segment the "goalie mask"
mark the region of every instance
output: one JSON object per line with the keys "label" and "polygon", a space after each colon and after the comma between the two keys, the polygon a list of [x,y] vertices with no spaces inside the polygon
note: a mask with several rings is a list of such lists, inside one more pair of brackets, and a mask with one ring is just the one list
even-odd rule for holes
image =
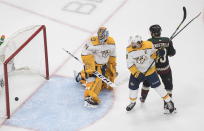
{"label": "goalie mask", "polygon": [[97,36],[98,34],[98,38],[101,44],[105,44],[104,43],[107,39],[109,35],[109,33],[106,27],[101,27],[98,29]]}
{"label": "goalie mask", "polygon": [[150,26],[149,30],[150,30],[152,38],[153,37],[160,37],[162,29],[161,29],[160,25],[156,24],[151,26]]}
{"label": "goalie mask", "polygon": [[141,36],[137,35],[135,36],[130,36],[129,41],[129,42],[133,48],[139,48],[143,45],[140,44],[142,44],[142,40]]}

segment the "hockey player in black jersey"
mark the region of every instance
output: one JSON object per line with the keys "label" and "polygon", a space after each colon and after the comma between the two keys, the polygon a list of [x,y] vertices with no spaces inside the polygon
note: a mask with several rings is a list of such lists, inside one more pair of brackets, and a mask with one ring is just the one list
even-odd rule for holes
{"label": "hockey player in black jersey", "polygon": [[[161,37],[161,32],[162,30],[160,26],[160,25],[155,24],[157,25],[151,25],[149,29],[152,37],[153,38],[147,39],[153,43],[155,48],[158,49],[157,53],[160,57],[159,58],[156,62],[156,66],[157,72],[160,76],[167,92],[168,92],[169,96],[173,97],[172,96],[173,85],[172,80],[172,72],[169,64],[169,60],[168,57],[174,56],[176,52],[173,46],[173,44],[170,38],[166,37]],[[141,99],[140,97],[141,102],[145,102],[145,100],[148,94],[150,85],[148,82],[149,81],[144,81],[141,93]],[[164,109],[166,108],[166,104],[164,101]]]}

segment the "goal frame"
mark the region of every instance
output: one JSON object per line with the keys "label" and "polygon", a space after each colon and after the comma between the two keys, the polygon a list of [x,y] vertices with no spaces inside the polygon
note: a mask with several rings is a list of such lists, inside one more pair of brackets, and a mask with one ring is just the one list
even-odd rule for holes
{"label": "goal frame", "polygon": [[11,115],[10,107],[9,92],[8,72],[7,65],[12,59],[28,45],[35,37],[36,36],[42,31],[43,31],[43,36],[44,50],[45,66],[45,79],[49,80],[49,72],[48,55],[47,40],[46,31],[46,27],[45,25],[41,25],[30,37],[28,37],[26,41],[17,49],[5,60],[3,64],[4,72],[4,83],[5,89],[6,105],[6,111],[7,119],[9,119]]}

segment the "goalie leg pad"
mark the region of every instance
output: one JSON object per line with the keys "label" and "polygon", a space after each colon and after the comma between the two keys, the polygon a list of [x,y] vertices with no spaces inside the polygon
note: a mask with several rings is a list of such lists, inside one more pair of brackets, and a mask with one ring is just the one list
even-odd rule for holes
{"label": "goalie leg pad", "polygon": [[85,92],[84,93],[84,97],[86,98],[87,97],[91,97],[93,100],[94,101],[98,103],[100,103],[100,100],[98,96],[100,93],[102,86],[102,81],[98,78],[96,78],[95,81],[88,83],[87,83]]}

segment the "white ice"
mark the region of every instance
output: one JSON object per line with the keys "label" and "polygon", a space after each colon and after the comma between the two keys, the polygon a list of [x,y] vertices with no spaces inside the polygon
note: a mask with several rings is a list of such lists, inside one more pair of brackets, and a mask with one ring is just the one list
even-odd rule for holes
{"label": "white ice", "polygon": [[[204,89],[202,83],[204,71],[203,51],[204,31],[204,18],[203,14],[185,29],[173,40],[177,53],[174,57],[170,58],[170,64],[173,71],[174,92],[174,98],[175,104],[179,112],[171,116],[163,116],[162,109],[163,104],[161,100],[153,90],[150,93],[145,104],[142,105],[138,102],[135,109],[131,112],[126,113],[125,108],[128,103],[128,85],[127,87],[129,73],[126,66],[125,59],[125,49],[128,44],[128,36],[135,34],[139,34],[145,39],[150,37],[148,29],[151,24],[160,24],[162,28],[162,36],[170,36],[176,28],[182,18],[182,6],[186,6],[187,10],[187,17],[186,21],[188,21],[198,13],[204,11],[204,0],[191,1],[187,0],[127,0],[71,0],[21,0],[0,0],[0,12],[1,20],[0,24],[1,34],[8,36],[19,29],[30,25],[43,24],[47,26],[47,31],[49,54],[49,61],[51,77],[57,75],[59,76],[72,77],[73,70],[80,70],[82,66],[61,50],[64,48],[72,52],[78,57],[80,56],[81,47],[90,36],[95,35],[98,26],[103,25],[107,26],[111,35],[115,40],[117,45],[118,65],[117,67],[119,74],[117,81],[120,85],[114,92],[115,96],[113,106],[107,114],[93,124],[86,127],[80,130],[87,131],[117,130],[120,131],[124,130],[129,131],[138,130],[147,131],[152,130],[159,131],[164,130],[171,131],[173,130],[200,131],[204,130],[203,125],[204,110],[203,93]],[[21,105],[39,86],[43,81],[39,78],[33,78],[40,83],[31,89],[23,90],[19,86],[19,90],[15,90],[11,95],[12,103],[12,112]],[[68,3],[75,1],[92,4],[95,8],[89,15],[85,14],[79,14],[65,10]],[[25,129],[18,127],[12,127],[8,125],[2,125],[0,131],[30,131],[30,129]],[[19,103],[13,100],[16,94],[20,97]]]}

